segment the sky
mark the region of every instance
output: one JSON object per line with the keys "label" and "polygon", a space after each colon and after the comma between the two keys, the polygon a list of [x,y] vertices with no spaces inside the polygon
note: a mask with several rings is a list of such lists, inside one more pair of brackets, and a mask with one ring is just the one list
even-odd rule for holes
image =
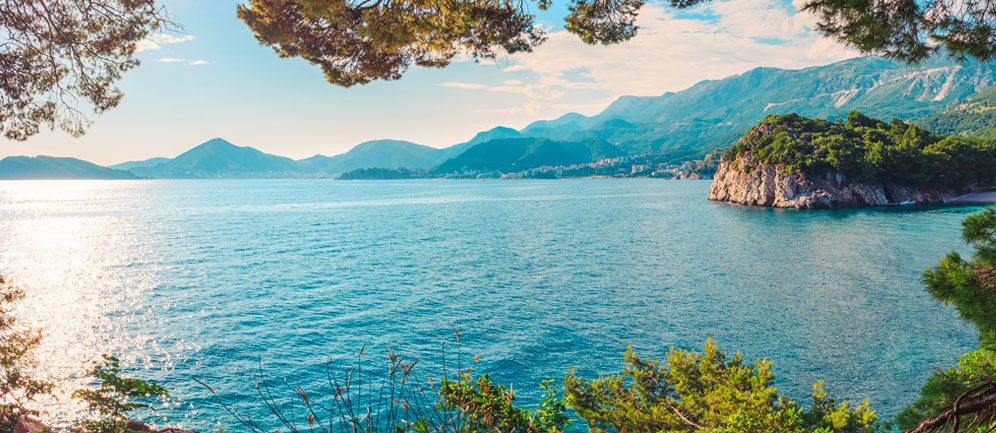
{"label": "sky", "polygon": [[91,115],[92,124],[85,136],[77,138],[59,131],[46,131],[23,142],[7,141],[0,156],[29,155],[71,156],[106,165],[159,156],[172,157],[217,136],[235,144],[297,159],[319,154],[337,155],[366,140],[401,139],[439,148],[467,141],[476,133],[501,125],[519,129],[534,121],[556,118],[569,112],[595,115],[620,95],[657,95],[686,88],[701,80],[724,78],[759,66],[798,69],[855,57],[857,53],[822,37],[813,30],[815,19],[788,0],[719,0],[678,12],[662,3],[649,2],[639,15],[640,34],[626,43],[609,46],[588,46],[562,29],[566,3],[554,1],[554,8],[539,15],[538,23],[550,32],[548,41],[533,52],[477,62],[465,58],[444,69],[411,68],[401,79],[345,89],[326,83],[320,69],[300,59],[281,59],[269,48],[261,46],[234,13],[241,0],[167,0],[162,3],[183,31],[154,34],[140,44],[142,65],[126,74],[118,85],[126,94],[119,106],[99,116]]}

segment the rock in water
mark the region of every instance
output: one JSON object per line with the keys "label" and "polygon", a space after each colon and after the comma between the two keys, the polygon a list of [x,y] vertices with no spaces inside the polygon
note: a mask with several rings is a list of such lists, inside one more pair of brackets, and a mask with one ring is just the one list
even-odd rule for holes
{"label": "rock in water", "polygon": [[[955,191],[928,190],[892,185],[871,185],[848,181],[841,173],[829,173],[822,178],[810,179],[799,173],[787,173],[772,165],[755,165],[748,154],[738,158],[734,161],[722,160],[715,176],[708,195],[709,200],[756,206],[801,209],[829,209],[855,207],[880,206],[911,201],[920,204],[940,203],[957,195]],[[748,174],[743,167],[754,167]]]}

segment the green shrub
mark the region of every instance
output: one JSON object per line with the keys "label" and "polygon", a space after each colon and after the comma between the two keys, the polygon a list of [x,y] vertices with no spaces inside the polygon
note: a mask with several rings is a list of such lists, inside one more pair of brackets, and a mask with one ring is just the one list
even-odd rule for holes
{"label": "green shrub", "polygon": [[[469,373],[461,373],[462,377],[457,381],[444,379],[438,392],[442,409],[456,411],[458,418],[456,431],[465,432],[530,433],[555,433],[564,431],[570,419],[567,415],[565,402],[557,397],[558,387],[553,385],[553,380],[548,380],[541,385],[546,392],[539,409],[533,412],[513,405],[515,392],[492,383],[488,373],[474,380]],[[414,429],[418,433],[430,433],[432,429]]]}
{"label": "green shrub", "polygon": [[129,413],[138,409],[153,409],[146,401],[150,399],[168,396],[167,390],[156,384],[137,379],[121,377],[120,360],[115,357],[103,354],[103,362],[95,363],[86,373],[100,382],[96,389],[83,389],[72,392],[72,397],[83,402],[91,413],[97,415],[95,419],[83,420],[78,423],[80,427],[91,433],[127,433],[128,417]]}
{"label": "green shrub", "polygon": [[622,373],[587,381],[578,378],[573,370],[564,380],[565,396],[568,406],[587,422],[590,431],[642,433],[701,431],[716,432],[795,432],[813,431],[828,432],[865,432],[874,429],[875,415],[865,402],[852,410],[846,402],[838,404],[823,391],[822,382],[815,385],[810,410],[801,410],[798,404],[780,396],[772,385],[775,375],[770,371],[771,363],[761,359],[747,364],[739,353],[728,360],[710,338],[703,353],[674,349],[668,351],[666,363],[638,357],[630,348],[625,355],[626,365]]}

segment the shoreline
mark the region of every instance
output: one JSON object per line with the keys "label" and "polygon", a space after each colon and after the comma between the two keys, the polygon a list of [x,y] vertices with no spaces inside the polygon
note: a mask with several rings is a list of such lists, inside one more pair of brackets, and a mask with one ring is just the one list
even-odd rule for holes
{"label": "shoreline", "polygon": [[996,203],[996,192],[973,192],[950,199],[944,201],[945,204],[977,204]]}

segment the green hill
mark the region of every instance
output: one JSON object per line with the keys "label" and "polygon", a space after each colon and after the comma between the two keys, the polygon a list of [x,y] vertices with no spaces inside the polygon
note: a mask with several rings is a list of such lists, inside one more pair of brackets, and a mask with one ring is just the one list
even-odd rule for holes
{"label": "green hill", "polygon": [[265,153],[250,147],[241,147],[219,138],[215,138],[193,148],[171,160],[148,167],[137,167],[129,170],[133,173],[143,176],[155,178],[209,178],[298,177],[299,165],[292,159]]}
{"label": "green hill", "polygon": [[135,175],[129,172],[100,166],[89,162],[74,158],[43,156],[32,157],[22,156],[12,156],[0,160],[0,179],[12,180],[17,179],[137,179]]}
{"label": "green hill", "polygon": [[514,129],[500,126],[490,130],[477,133],[471,140],[442,149],[444,159],[454,157],[459,155],[468,149],[478,144],[497,139],[516,138],[523,137],[520,133]]}
{"label": "green hill", "polygon": [[406,141],[392,140],[377,140],[362,143],[356,146],[346,153],[330,157],[322,155],[318,155],[298,161],[302,171],[309,173],[318,173],[332,175],[365,168],[384,168],[395,169],[403,167],[410,168],[429,168],[439,163],[443,158],[442,152],[438,149]]}
{"label": "green hill", "polygon": [[[799,172],[810,178],[823,176],[829,173],[842,173],[847,179],[868,184],[891,184],[917,187],[960,188],[973,183],[991,180],[996,173],[996,143],[992,140],[935,134],[923,128],[895,119],[888,123],[852,111],[847,117],[846,122],[831,122],[820,119],[808,119],[795,114],[769,116],[726,153],[725,158],[734,164],[749,153],[751,164],[779,166],[785,173]],[[738,167],[749,174],[755,167]]]}
{"label": "green hill", "polygon": [[440,174],[471,171],[488,172],[495,171],[508,172],[524,170],[544,166],[552,166],[569,165],[590,162],[594,160],[625,155],[623,151],[605,141],[562,142],[540,138],[507,138],[487,141],[471,147],[459,155],[446,161],[434,168],[433,172]]}
{"label": "green hill", "polygon": [[170,158],[160,157],[155,157],[147,159],[136,161],[129,161],[113,165],[107,167],[120,170],[130,170],[135,168],[146,167],[150,167],[166,162],[170,161]]}
{"label": "green hill", "polygon": [[996,85],[987,88],[975,95],[970,97],[963,102],[957,103],[940,112],[914,122],[915,124],[940,134],[951,134],[996,139]]}

